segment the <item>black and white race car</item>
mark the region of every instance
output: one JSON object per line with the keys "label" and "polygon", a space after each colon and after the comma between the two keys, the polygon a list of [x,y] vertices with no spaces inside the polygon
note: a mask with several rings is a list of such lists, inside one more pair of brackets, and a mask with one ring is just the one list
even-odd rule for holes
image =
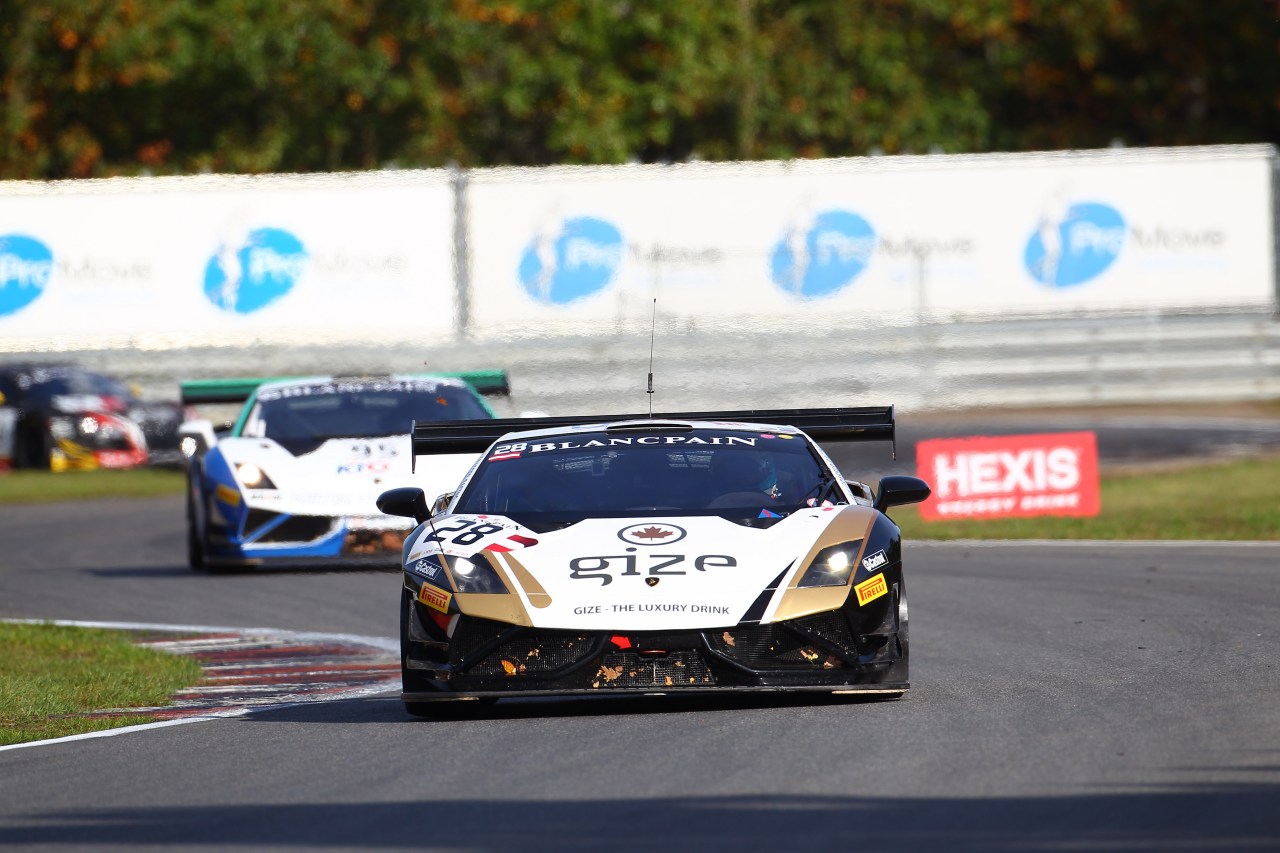
{"label": "black and white race car", "polygon": [[0,365],[0,464],[7,459],[14,467],[64,471],[131,468],[145,464],[180,465],[178,430],[185,412],[176,401],[146,400],[139,389],[110,375],[71,363],[21,363]]}
{"label": "black and white race car", "polygon": [[456,491],[428,506],[426,494],[414,487],[389,490],[377,500],[380,510],[419,522],[404,544],[400,623],[404,703],[411,714],[428,715],[431,700],[534,695],[803,690],[900,695],[909,688],[907,614],[899,528],[885,513],[890,507],[925,500],[931,490],[914,477],[885,476],[876,490],[843,477],[815,441],[893,441],[893,407],[855,408],[698,413],[577,419],[543,418],[414,425],[414,456],[484,452]]}

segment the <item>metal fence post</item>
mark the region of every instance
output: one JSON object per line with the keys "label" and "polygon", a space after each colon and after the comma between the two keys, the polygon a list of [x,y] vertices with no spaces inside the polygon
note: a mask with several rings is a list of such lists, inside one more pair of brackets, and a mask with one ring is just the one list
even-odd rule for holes
{"label": "metal fence post", "polygon": [[455,338],[465,340],[470,334],[470,256],[468,234],[469,230],[467,196],[469,173],[455,164],[449,164],[450,180],[454,196],[453,261],[456,309],[455,320]]}

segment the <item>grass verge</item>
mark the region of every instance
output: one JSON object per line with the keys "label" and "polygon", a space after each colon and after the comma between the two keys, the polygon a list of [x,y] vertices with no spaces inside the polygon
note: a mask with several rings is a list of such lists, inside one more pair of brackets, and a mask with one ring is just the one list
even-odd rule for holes
{"label": "grass verge", "polygon": [[[1053,517],[933,522],[923,520],[914,506],[895,508],[891,513],[909,539],[1203,539],[1280,540],[1280,458],[1256,458],[1238,461],[1206,463],[1164,472],[1104,473],[1101,485],[1101,513],[1093,518]],[[0,503],[48,502],[111,497],[143,497],[182,493],[186,482],[183,472],[164,469],[56,473],[22,470],[0,476]]]}
{"label": "grass verge", "polygon": [[1109,474],[1101,482],[1101,510],[1098,516],[1087,518],[1049,517],[935,522],[922,520],[916,506],[893,508],[891,515],[903,530],[904,539],[1063,539],[1252,540],[1280,540],[1280,458],[1257,458],[1224,463],[1206,464],[1160,472]]}
{"label": "grass verge", "polygon": [[157,468],[140,468],[124,470],[72,471],[60,473],[35,470],[16,470],[0,476],[0,503],[24,503],[51,502],[113,497],[145,497],[182,493],[185,487],[185,476],[181,471]]}
{"label": "grass verge", "polygon": [[143,715],[94,718],[84,716],[93,711],[166,705],[174,692],[199,682],[202,669],[196,660],[153,650],[133,644],[134,635],[126,632],[42,624],[0,623],[0,746],[90,732],[154,721],[154,717]]}

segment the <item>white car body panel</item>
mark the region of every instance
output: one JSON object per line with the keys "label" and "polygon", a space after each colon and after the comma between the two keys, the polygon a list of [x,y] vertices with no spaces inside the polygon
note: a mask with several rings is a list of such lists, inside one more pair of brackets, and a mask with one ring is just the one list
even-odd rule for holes
{"label": "white car body panel", "polygon": [[[473,557],[486,549],[494,553],[510,587],[517,591],[536,628],[596,630],[664,630],[703,629],[734,625],[784,569],[787,573],[777,588],[783,591],[803,567],[802,557],[838,514],[836,507],[819,507],[797,512],[767,529],[747,528],[716,516],[673,518],[609,518],[584,520],[564,529],[538,534],[502,517],[465,515],[443,516],[423,528],[410,551],[411,560],[442,552],[450,556]],[[448,528],[462,519],[501,525],[505,528],[464,547],[432,540],[435,528]],[[508,554],[526,568],[550,597],[551,603],[540,607],[531,600],[508,561]],[[677,537],[652,545],[620,538],[624,532],[650,527]],[[777,594],[761,620],[768,621],[776,605]],[[516,544],[511,535],[537,542],[533,545]]]}
{"label": "white car body panel", "polygon": [[410,529],[414,524],[408,519],[379,513],[375,501],[383,491],[402,486],[417,486],[426,490],[447,491],[457,486],[477,459],[473,453],[434,457],[411,473],[410,438],[406,434],[371,438],[332,438],[311,452],[295,457],[271,439],[242,437],[222,439],[218,447],[230,464],[253,463],[273,481],[276,489],[243,489],[245,502],[251,507],[300,515],[329,515],[353,518],[352,527],[366,526],[381,529]]}

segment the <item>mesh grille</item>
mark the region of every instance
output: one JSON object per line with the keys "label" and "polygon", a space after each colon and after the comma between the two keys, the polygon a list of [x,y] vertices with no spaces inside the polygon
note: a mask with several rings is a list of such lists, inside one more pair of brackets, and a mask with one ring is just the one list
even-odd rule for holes
{"label": "mesh grille", "polygon": [[841,611],[832,611],[815,616],[802,618],[788,624],[804,632],[816,637],[841,650],[852,657],[856,657],[857,652],[847,620]]}
{"label": "mesh grille", "polygon": [[[518,629],[515,633],[467,671],[469,675],[486,676],[536,675],[554,671],[578,662],[591,653],[593,646],[591,638],[581,635],[557,632]],[[457,664],[470,658],[486,644],[513,630],[511,624],[463,616],[456,627],[450,645],[453,662]]]}
{"label": "mesh grille", "polygon": [[494,639],[502,632],[510,629],[512,625],[463,615],[459,620],[451,639],[450,646],[455,662],[469,657],[483,644]]}
{"label": "mesh grille", "polygon": [[[328,516],[290,516],[257,539],[258,543],[305,542],[320,538],[331,531],[334,521]],[[279,517],[279,513],[258,509],[251,509],[248,514],[245,527],[246,535],[250,535],[265,524]]]}
{"label": "mesh grille", "polygon": [[[754,670],[808,669],[825,670],[842,668],[847,666],[843,660],[819,644],[781,625],[763,625],[708,632],[706,636],[713,649]],[[798,620],[794,624],[852,655],[853,639],[842,615],[837,612]]]}
{"label": "mesh grille", "polygon": [[670,652],[660,657],[644,657],[632,651],[617,651],[606,654],[599,669],[590,682],[592,687],[602,689],[633,688],[670,688],[707,686],[715,684],[715,679],[702,655],[692,650]]}
{"label": "mesh grille", "polygon": [[469,671],[473,675],[521,675],[540,674],[554,671],[575,663],[591,652],[592,644],[588,637],[565,635],[532,634],[518,637],[504,643]]}

